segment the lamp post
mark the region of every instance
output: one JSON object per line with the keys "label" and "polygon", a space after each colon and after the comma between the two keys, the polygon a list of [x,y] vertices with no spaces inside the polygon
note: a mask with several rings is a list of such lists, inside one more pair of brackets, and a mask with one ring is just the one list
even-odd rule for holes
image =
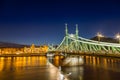
{"label": "lamp post", "polygon": [[105,37],[99,32],[97,33],[98,41],[99,42],[100,42],[100,38],[103,37]]}
{"label": "lamp post", "polygon": [[118,39],[119,45],[120,43],[120,34],[118,34],[120,33],[116,34],[116,38]]}

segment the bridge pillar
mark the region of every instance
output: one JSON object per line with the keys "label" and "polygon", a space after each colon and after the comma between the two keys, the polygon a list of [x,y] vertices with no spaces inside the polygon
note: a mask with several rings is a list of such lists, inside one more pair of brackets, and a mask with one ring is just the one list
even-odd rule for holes
{"label": "bridge pillar", "polygon": [[76,47],[77,52],[78,50],[78,45],[79,45],[77,40],[78,40],[79,33],[78,28],[78,24],[76,24],[76,35],[75,33],[76,39],[76,45],[75,43]]}
{"label": "bridge pillar", "polygon": [[78,24],[76,24],[76,37],[78,40],[79,33],[78,28]]}
{"label": "bridge pillar", "polygon": [[65,24],[65,35],[68,36],[68,31],[67,24]]}
{"label": "bridge pillar", "polygon": [[65,41],[66,51],[68,51],[68,31],[67,24],[65,24]]}

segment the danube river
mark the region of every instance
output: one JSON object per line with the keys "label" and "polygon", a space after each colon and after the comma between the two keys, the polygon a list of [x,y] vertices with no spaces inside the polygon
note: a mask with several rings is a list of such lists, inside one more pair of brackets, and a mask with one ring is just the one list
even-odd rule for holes
{"label": "danube river", "polygon": [[0,57],[0,80],[119,80],[120,78],[120,59],[118,58],[103,57],[85,56],[71,56],[67,57],[59,56],[52,57],[40,56],[34,56],[30,57]]}

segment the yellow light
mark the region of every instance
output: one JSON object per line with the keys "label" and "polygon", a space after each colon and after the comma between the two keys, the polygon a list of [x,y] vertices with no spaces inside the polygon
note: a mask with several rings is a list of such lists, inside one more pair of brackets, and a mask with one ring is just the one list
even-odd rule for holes
{"label": "yellow light", "polygon": [[119,41],[120,44],[120,34],[118,33],[117,32],[116,37]]}
{"label": "yellow light", "polygon": [[120,33],[116,34],[116,38],[120,38],[120,34],[118,34]]}
{"label": "yellow light", "polygon": [[104,37],[99,31],[97,34],[98,37]]}
{"label": "yellow light", "polygon": [[16,55],[17,53],[17,55],[21,53],[17,52]]}

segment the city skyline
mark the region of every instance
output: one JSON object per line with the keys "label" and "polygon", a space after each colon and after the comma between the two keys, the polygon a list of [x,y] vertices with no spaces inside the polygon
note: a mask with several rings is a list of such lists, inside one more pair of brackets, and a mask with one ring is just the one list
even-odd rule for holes
{"label": "city skyline", "polygon": [[76,0],[64,1],[55,0],[49,1],[50,0],[38,1],[27,0],[25,1],[20,0],[16,1],[12,0],[11,1],[3,0],[2,2],[1,0],[0,11],[1,9],[0,18],[0,37],[1,35],[0,41],[11,42],[23,44],[31,44],[33,43],[38,45],[43,44],[49,44],[47,43],[54,44],[59,44],[62,40],[65,34],[65,23],[69,24],[68,25],[68,32],[71,33],[75,33],[75,25],[78,24],[79,32],[79,36],[85,37],[86,38],[90,38],[95,36],[97,32],[100,32],[109,37],[113,37],[114,39],[115,34],[119,32],[120,28],[120,13],[119,9],[120,7],[119,2],[111,0],[109,1],[83,1]]}

